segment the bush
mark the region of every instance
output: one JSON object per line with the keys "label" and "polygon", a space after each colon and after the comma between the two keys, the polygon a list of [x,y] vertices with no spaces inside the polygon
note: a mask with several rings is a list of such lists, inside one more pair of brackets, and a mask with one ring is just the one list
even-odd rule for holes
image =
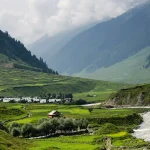
{"label": "bush", "polygon": [[50,120],[46,118],[41,118],[38,122],[38,124],[40,124],[44,122]]}
{"label": "bush", "polygon": [[51,122],[50,121],[46,121],[42,123],[38,126],[39,134],[42,135],[49,135],[51,133],[55,133],[55,128]]}
{"label": "bush", "polygon": [[88,103],[84,100],[81,99],[74,102],[76,103],[74,104],[79,105],[83,105]]}
{"label": "bush", "polygon": [[118,130],[117,126],[114,126],[116,125],[109,123],[107,123],[103,125],[97,130],[96,135],[100,135],[105,134],[115,133],[119,132],[119,128]]}
{"label": "bush", "polygon": [[90,124],[89,123],[88,128],[96,128],[100,127],[100,125],[96,123],[92,123],[94,124]]}
{"label": "bush", "polygon": [[125,130],[129,133],[134,133],[134,130],[132,128],[128,128]]}

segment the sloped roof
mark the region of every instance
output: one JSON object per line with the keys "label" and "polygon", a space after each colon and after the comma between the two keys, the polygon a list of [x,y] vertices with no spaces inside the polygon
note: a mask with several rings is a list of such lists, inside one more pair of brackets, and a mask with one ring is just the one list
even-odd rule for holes
{"label": "sloped roof", "polygon": [[55,115],[56,112],[59,113],[58,111],[54,110],[52,111],[47,115]]}

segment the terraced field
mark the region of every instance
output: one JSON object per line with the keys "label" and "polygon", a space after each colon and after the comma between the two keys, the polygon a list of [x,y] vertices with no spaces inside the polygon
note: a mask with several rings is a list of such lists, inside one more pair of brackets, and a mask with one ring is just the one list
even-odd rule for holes
{"label": "terraced field", "polygon": [[[102,81],[93,80],[78,78],[70,77],[66,76],[54,75],[43,73],[25,70],[16,69],[12,68],[0,68],[0,96],[40,96],[41,94],[54,93],[69,93],[69,92],[73,93],[74,99],[84,99],[88,101],[101,101],[106,99],[111,93],[115,92],[119,89],[130,86],[125,84]],[[95,97],[90,97],[86,96],[89,94],[96,95]]]}

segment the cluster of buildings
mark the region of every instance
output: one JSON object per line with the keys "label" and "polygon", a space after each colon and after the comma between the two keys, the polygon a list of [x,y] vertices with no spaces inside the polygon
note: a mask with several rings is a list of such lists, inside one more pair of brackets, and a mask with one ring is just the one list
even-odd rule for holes
{"label": "cluster of buildings", "polygon": [[44,103],[42,104],[47,103],[61,103],[63,101],[67,102],[71,102],[71,98],[66,98],[62,100],[63,99],[47,99],[49,100],[45,99],[43,99],[36,97],[31,98],[33,97],[22,97],[20,98],[0,98],[0,101],[5,102],[19,102],[34,103]]}

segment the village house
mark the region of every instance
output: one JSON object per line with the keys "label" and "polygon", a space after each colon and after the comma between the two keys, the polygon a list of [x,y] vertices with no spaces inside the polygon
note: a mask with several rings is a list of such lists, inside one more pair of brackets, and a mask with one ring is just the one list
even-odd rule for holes
{"label": "village house", "polygon": [[48,117],[51,118],[60,117],[61,113],[55,110],[51,111],[49,114],[48,112]]}

